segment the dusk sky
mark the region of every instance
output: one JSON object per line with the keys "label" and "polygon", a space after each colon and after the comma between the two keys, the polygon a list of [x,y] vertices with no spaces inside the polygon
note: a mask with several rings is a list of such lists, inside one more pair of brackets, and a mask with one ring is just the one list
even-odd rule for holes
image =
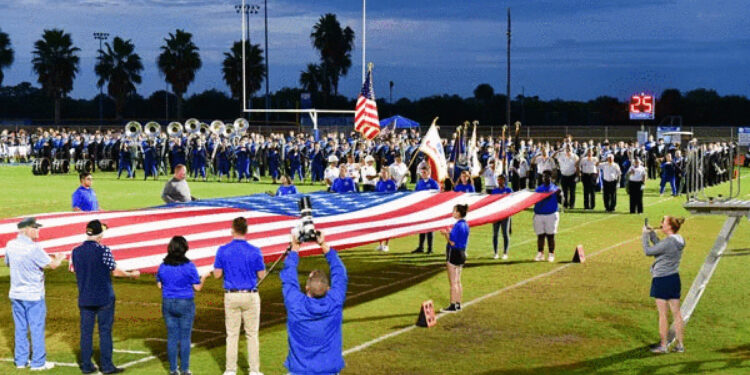
{"label": "dusk sky", "polygon": [[[746,0],[649,0],[611,1],[601,0],[485,1],[369,0],[367,11],[367,59],[375,64],[374,76],[376,97],[388,98],[388,81],[395,81],[394,98],[416,98],[443,93],[470,96],[479,83],[489,83],[498,91],[505,92],[506,7],[511,7],[513,21],[512,58],[512,96],[518,95],[524,87],[526,96],[588,100],[604,94],[625,99],[633,92],[648,91],[659,94],[665,87],[686,90],[702,87],[715,89],[721,94],[750,95],[750,3]],[[61,28],[72,34],[75,45],[80,48],[81,67],[71,97],[88,99],[98,93],[93,69],[98,46],[91,33],[101,31],[133,41],[144,62],[143,81],[137,91],[144,96],[166,87],[155,62],[164,38],[178,27],[192,33],[204,63],[187,95],[213,88],[229,93],[220,71],[223,54],[241,35],[241,19],[232,7],[240,1],[166,0],[1,0],[0,5],[0,29],[10,35],[16,61],[5,73],[4,86],[29,81],[37,85],[30,61],[33,44],[46,28]],[[340,94],[356,97],[361,85],[361,0],[268,0],[271,91],[298,84],[301,69],[318,59],[309,38],[312,27],[323,13],[336,13],[343,26],[351,26],[356,35],[352,69],[340,84]],[[251,39],[262,46],[263,20],[262,11],[251,17]],[[262,0],[250,1],[262,5]]]}

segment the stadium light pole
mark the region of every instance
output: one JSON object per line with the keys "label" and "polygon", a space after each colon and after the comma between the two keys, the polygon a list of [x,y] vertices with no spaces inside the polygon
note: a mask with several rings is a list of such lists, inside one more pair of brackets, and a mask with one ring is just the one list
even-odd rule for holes
{"label": "stadium light pole", "polygon": [[[102,42],[108,39],[109,33],[101,32],[94,32],[93,35],[94,38],[99,41],[99,55],[101,59],[103,53],[102,48]],[[100,126],[103,122],[103,86],[100,86],[99,105],[99,114]]]}
{"label": "stadium light pole", "polygon": [[[269,78],[268,41],[268,21],[267,0],[264,0],[264,17],[265,39],[265,87],[266,91],[265,98],[265,109],[268,110],[270,103],[269,82]],[[269,112],[265,112],[265,119],[266,125],[268,125],[269,119]]]}
{"label": "stadium light pole", "polygon": [[363,0],[362,5],[362,82],[364,83],[365,79],[366,69],[366,0]]}
{"label": "stadium light pole", "polygon": [[511,94],[511,64],[510,60],[511,54],[510,50],[511,46],[511,13],[510,8],[507,8],[507,75],[506,98],[506,122],[507,126],[511,126],[511,100],[510,96]]}
{"label": "stadium light pole", "polygon": [[[244,1],[243,4],[238,4],[234,6],[234,8],[237,14],[244,14],[245,19],[246,31],[245,40],[250,44],[250,35],[249,18],[250,14],[256,14],[259,12],[260,6],[255,4],[244,4]],[[246,52],[244,42],[242,46],[243,56],[242,55],[243,72],[246,64],[245,61],[246,58],[245,55]],[[247,97],[246,100],[246,104],[245,104],[248,109],[251,108],[251,97]],[[243,81],[246,79],[246,77],[243,73]],[[247,113],[248,119],[249,119],[251,113]],[[245,86],[243,82],[243,90],[245,90]],[[244,91],[242,95],[245,95]]]}

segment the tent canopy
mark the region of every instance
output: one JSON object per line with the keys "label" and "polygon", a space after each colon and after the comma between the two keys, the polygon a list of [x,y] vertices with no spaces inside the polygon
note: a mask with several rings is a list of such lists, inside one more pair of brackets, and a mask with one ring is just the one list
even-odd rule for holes
{"label": "tent canopy", "polygon": [[395,121],[395,129],[412,128],[417,128],[421,125],[417,122],[399,115],[394,116],[386,119],[380,120],[380,127],[392,126]]}

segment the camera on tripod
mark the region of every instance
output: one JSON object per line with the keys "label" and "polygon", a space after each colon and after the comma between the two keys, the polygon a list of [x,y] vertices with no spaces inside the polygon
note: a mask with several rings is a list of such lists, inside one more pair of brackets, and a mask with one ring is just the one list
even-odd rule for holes
{"label": "camera on tripod", "polygon": [[316,242],[318,237],[313,221],[312,208],[311,201],[309,196],[304,196],[299,200],[300,220],[298,223],[292,230],[292,235],[297,238],[299,243],[310,242]]}

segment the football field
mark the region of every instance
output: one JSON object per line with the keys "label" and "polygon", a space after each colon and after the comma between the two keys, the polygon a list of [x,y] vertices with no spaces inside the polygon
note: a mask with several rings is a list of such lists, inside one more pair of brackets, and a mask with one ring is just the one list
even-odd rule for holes
{"label": "football field", "polygon": [[[743,219],[685,331],[685,354],[652,355],[647,348],[658,341],[656,308],[649,295],[651,258],[642,255],[641,230],[645,216],[654,225],[664,215],[684,216],[688,219],[680,231],[687,242],[680,269],[684,298],[725,220],[723,216],[692,216],[682,208],[684,198],[659,197],[657,181],[649,181],[644,199],[645,215],[628,215],[628,195],[620,188],[616,213],[604,213],[601,194],[597,195],[597,208],[592,212],[582,212],[582,185],[578,184],[577,208],[561,214],[555,263],[531,261],[537,251],[530,209],[513,216],[510,258],[505,261],[492,259],[491,225],[471,228],[467,264],[463,272],[464,310],[458,314],[440,315],[437,325],[430,329],[414,327],[421,302],[431,299],[439,309],[449,303],[442,237],[435,235],[436,255],[409,254],[418,245],[416,235],[390,241],[390,253],[374,252],[375,244],[340,252],[350,279],[343,326],[345,374],[676,374],[750,374],[750,300],[746,288],[750,283],[750,224]],[[115,364],[134,374],[167,374],[166,331],[161,314],[161,295],[152,275],[143,275],[137,280],[114,279],[117,300],[114,329]],[[69,210],[71,195],[78,185],[77,175],[31,176],[30,167],[1,166],[0,175],[0,218]],[[46,273],[48,360],[58,363],[53,374],[80,374],[77,365],[79,327],[75,276],[64,267]],[[196,293],[196,313],[190,369],[196,374],[222,374],[225,349],[223,295],[220,280],[209,279],[203,291]],[[267,374],[286,374],[283,364],[287,351],[285,316],[278,275],[273,273],[261,288],[261,371]],[[159,205],[164,181],[118,180],[113,173],[94,173],[94,187],[103,210],[131,209]],[[12,362],[14,329],[8,297],[8,267],[0,267],[0,292],[5,296],[0,305],[0,374],[22,374],[29,370],[16,370]],[[277,184],[190,182],[193,195],[200,198],[237,196],[276,190]],[[311,269],[327,267],[322,256],[303,257],[299,271],[302,284]],[[578,264],[569,262],[578,243],[586,250],[586,263]],[[741,199],[750,200],[750,178],[742,178]],[[240,350],[240,374],[247,374],[246,355]],[[708,189],[713,195],[728,192],[727,185]],[[320,186],[300,185],[300,191],[321,190]]]}

